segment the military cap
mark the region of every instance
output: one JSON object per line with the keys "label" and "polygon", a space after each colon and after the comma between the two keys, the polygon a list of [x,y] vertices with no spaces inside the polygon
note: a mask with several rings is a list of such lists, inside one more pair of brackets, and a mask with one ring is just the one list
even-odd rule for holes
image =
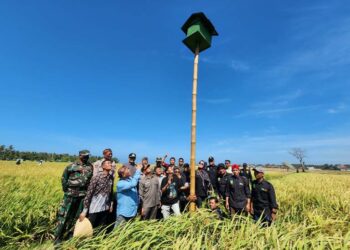
{"label": "military cap", "polygon": [[136,158],[136,154],[134,153],[130,153],[129,156],[129,158]]}
{"label": "military cap", "polygon": [[214,161],[214,157],[212,156],[211,155],[208,159],[208,162],[213,162]]}
{"label": "military cap", "polygon": [[81,150],[80,152],[79,150],[79,155],[83,156],[87,156],[90,155],[90,151],[88,150]]}
{"label": "military cap", "polygon": [[157,157],[156,160],[156,162],[162,162],[163,161],[161,157]]}

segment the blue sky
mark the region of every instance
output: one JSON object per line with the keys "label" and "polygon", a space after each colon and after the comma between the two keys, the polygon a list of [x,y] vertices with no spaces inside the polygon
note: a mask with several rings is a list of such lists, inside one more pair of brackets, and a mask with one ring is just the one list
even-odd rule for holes
{"label": "blue sky", "polygon": [[17,149],[26,150],[75,153],[82,148],[89,148],[96,156],[106,147],[111,147],[117,157],[125,161],[129,152],[136,152],[139,157],[148,155],[151,159],[166,153],[189,160],[193,55],[182,43],[184,36],[180,28],[192,12],[203,11],[216,27],[219,36],[213,38],[212,47],[200,54],[198,100],[197,161],[212,155],[219,161],[230,158],[232,162],[267,163],[296,162],[287,152],[294,147],[301,147],[307,151],[306,163],[350,163],[350,69],[350,4],[345,1],[157,1],[0,1],[0,113],[0,144],[13,144]]}

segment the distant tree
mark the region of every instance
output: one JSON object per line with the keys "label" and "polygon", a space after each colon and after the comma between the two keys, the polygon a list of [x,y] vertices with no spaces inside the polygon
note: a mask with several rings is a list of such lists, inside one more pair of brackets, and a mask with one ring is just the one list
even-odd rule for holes
{"label": "distant tree", "polygon": [[300,165],[296,166],[296,172],[299,173],[299,169],[301,166],[302,172],[306,172],[305,171],[304,159],[306,158],[306,151],[304,149],[300,148],[292,148],[290,152],[289,153],[293,156],[299,161]]}

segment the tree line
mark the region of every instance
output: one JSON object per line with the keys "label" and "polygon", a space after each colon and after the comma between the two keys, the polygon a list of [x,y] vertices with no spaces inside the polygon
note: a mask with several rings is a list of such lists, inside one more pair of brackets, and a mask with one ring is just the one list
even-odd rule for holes
{"label": "tree line", "polygon": [[[21,159],[25,161],[27,160],[30,161],[39,161],[60,162],[71,162],[76,161],[78,155],[62,154],[44,152],[24,151],[15,150],[14,146],[12,145],[7,146],[3,145],[0,145],[0,160],[14,160]],[[95,161],[104,158],[101,156],[102,157],[94,156],[90,156],[90,162],[94,162]],[[119,162],[117,158],[112,158],[117,162]]]}

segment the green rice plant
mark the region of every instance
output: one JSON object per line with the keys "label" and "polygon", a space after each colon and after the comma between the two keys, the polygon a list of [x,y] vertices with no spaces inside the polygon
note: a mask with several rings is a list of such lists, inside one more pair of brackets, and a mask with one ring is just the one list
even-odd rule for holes
{"label": "green rice plant", "polygon": [[[231,219],[219,220],[205,208],[193,214],[184,214],[178,217],[172,217],[164,221],[143,221],[136,219],[107,235],[103,232],[91,238],[81,239],[75,238],[63,243],[62,249],[177,249],[181,250],[190,249],[350,249],[350,175],[329,172],[325,173],[294,173],[288,174],[282,171],[268,171],[267,177],[274,185],[280,207],[277,220],[271,227],[262,228],[249,217],[235,217]],[[60,178],[66,163],[44,163],[43,167],[31,162],[26,162],[19,167],[13,162],[0,162],[0,247],[7,249],[27,248],[32,249],[53,249],[52,232],[55,224],[56,212],[63,195],[60,182]]]}

